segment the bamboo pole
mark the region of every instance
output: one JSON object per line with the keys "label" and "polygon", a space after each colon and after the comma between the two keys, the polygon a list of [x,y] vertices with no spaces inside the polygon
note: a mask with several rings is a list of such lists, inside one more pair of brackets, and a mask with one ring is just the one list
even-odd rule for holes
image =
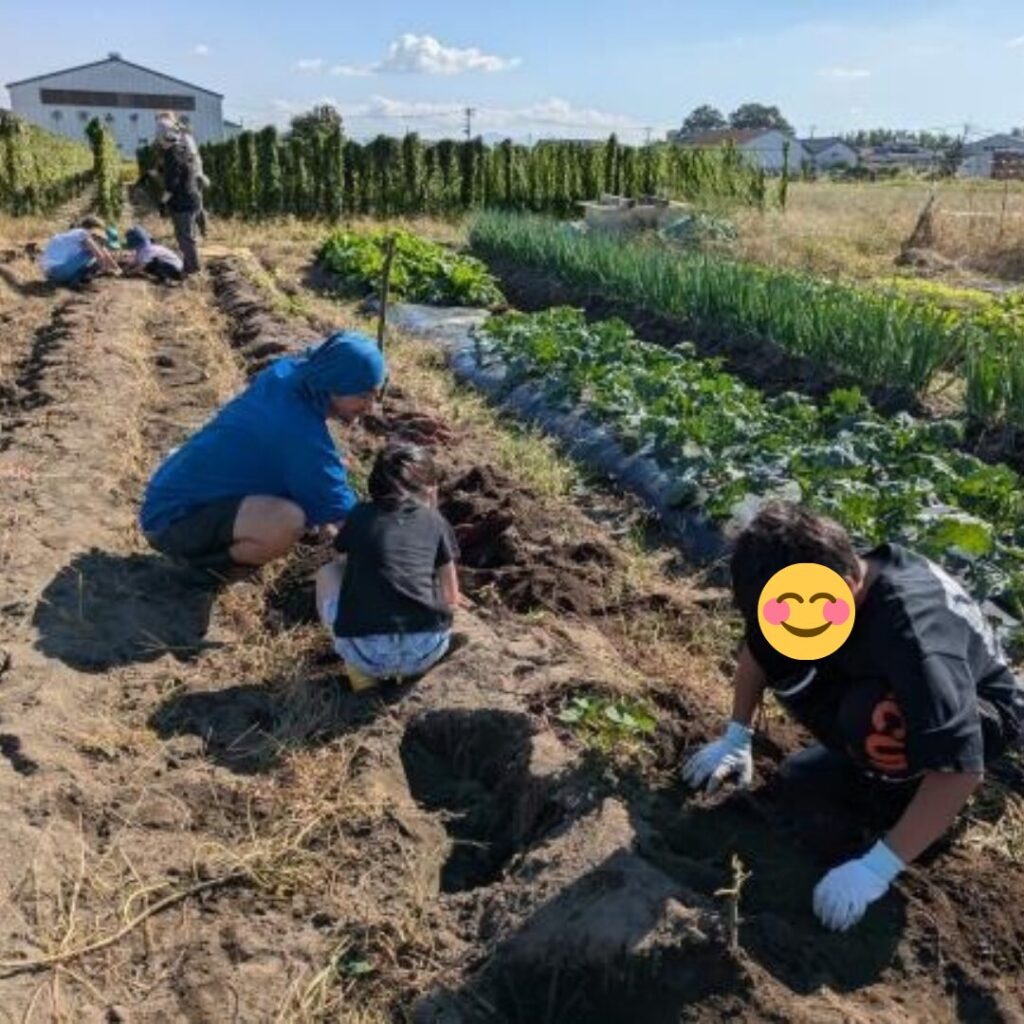
{"label": "bamboo pole", "polygon": [[386,242],[384,262],[382,272],[380,291],[380,305],[378,318],[377,335],[378,346],[383,354],[385,346],[385,339],[387,306],[389,298],[391,269],[395,250],[396,240],[394,235],[389,235]]}

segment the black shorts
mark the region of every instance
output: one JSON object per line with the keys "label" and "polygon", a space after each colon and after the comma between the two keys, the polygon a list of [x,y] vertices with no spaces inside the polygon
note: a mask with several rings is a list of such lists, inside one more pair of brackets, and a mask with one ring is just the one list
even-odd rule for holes
{"label": "black shorts", "polygon": [[234,568],[236,564],[231,558],[230,550],[234,543],[234,528],[240,506],[244,498],[236,497],[217,501],[196,508],[157,533],[147,535],[147,540],[154,549],[175,560],[197,568],[224,571]]}
{"label": "black shorts", "polygon": [[183,273],[179,268],[164,260],[159,258],[154,258],[147,263],[145,267],[145,273],[149,276],[162,283],[170,281],[179,282],[183,280]]}

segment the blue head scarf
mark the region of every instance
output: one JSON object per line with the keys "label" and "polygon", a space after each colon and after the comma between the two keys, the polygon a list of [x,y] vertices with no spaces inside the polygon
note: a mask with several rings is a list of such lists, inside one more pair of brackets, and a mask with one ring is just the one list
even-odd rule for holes
{"label": "blue head scarf", "polygon": [[293,380],[301,393],[325,418],[330,411],[330,395],[347,396],[366,394],[381,389],[387,377],[386,362],[375,341],[358,332],[347,331],[334,334],[318,344],[310,347],[298,358]]}

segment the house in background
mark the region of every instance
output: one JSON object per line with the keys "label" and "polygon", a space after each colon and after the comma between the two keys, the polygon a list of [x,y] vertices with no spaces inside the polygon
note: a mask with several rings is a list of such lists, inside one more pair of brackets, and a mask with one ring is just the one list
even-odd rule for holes
{"label": "house in background", "polygon": [[669,132],[667,138],[669,142],[688,148],[717,148],[730,143],[753,163],[771,173],[781,173],[786,162],[785,147],[789,142],[788,165],[791,172],[797,173],[808,159],[808,155],[799,141],[790,135],[777,129],[726,129],[684,136],[681,132]]}
{"label": "house in background", "polygon": [[13,113],[49,131],[83,142],[85,127],[92,118],[98,117],[112,133],[123,156],[133,157],[138,147],[152,141],[156,113],[168,109],[188,124],[198,143],[219,142],[231,136],[223,118],[221,94],[124,60],[118,53],[112,53],[103,60],[7,84]]}
{"label": "house in background", "polygon": [[859,152],[840,137],[825,137],[823,138],[809,138],[798,140],[808,156],[807,165],[809,169],[816,171],[825,171],[841,167],[855,167],[859,162]]}
{"label": "house in background", "polygon": [[1024,137],[1006,134],[997,134],[966,145],[964,149],[964,158],[958,170],[958,176],[979,178],[1016,179],[1024,177]]}
{"label": "house in background", "polygon": [[923,173],[928,173],[937,170],[941,161],[941,153],[923,146],[915,142],[897,139],[877,146],[863,149],[860,154],[860,164],[870,171],[890,171],[911,170]]}

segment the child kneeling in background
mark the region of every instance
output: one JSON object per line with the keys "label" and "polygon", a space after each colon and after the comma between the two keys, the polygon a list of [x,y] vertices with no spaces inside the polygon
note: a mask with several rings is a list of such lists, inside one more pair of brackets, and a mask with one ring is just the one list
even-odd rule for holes
{"label": "child kneeling in background", "polygon": [[438,473],[431,456],[421,447],[393,443],[377,456],[367,484],[371,501],[358,504],[341,526],[334,545],[346,558],[323,567],[317,575],[317,604],[320,618],[331,633],[336,651],[344,661],[353,689],[364,689],[383,679],[402,679],[421,675],[442,659],[450,648],[453,612],[461,600],[456,570],[457,544],[451,526],[436,509]]}
{"label": "child kneeling in background", "polygon": [[145,274],[162,283],[179,282],[183,279],[183,261],[179,255],[166,247],[155,243],[147,231],[136,224],[128,230],[125,238],[126,246],[131,254],[123,268],[126,275],[135,276]]}

